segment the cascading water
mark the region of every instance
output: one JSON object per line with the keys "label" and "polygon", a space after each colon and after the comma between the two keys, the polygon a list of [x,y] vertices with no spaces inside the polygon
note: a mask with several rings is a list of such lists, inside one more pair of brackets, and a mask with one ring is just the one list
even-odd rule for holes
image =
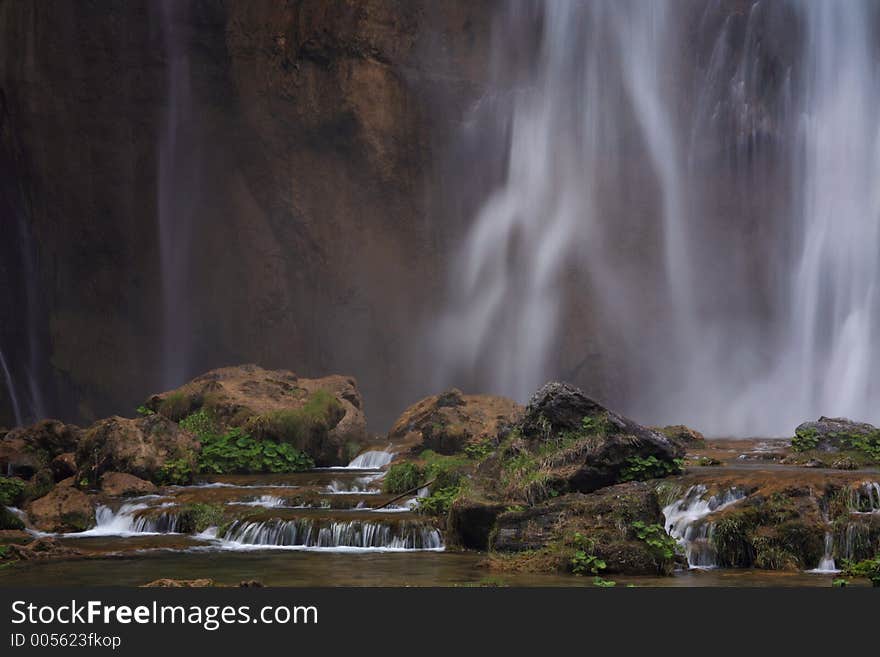
{"label": "cascading water", "polygon": [[384,467],[391,463],[395,455],[395,452],[389,451],[366,451],[354,458],[347,466],[348,469],[355,469],[376,470]]}
{"label": "cascading water", "polygon": [[[608,388],[633,415],[653,423],[687,422],[715,435],[788,435],[803,419],[835,414],[880,421],[879,390],[871,375],[880,364],[878,275],[880,271],[880,137],[876,117],[880,88],[876,69],[880,5],[867,1],[754,2],[743,12],[741,3],[609,0],[557,1],[525,13],[517,2],[505,6],[506,20],[531,20],[541,30],[532,59],[512,56],[522,41],[499,38],[495,60],[520,62],[520,69],[499,75],[468,121],[469,127],[499,116],[504,173],[475,217],[455,263],[445,311],[434,320],[439,384],[474,385],[523,400],[546,378],[580,376],[596,350],[606,359]],[[590,367],[587,383],[604,375]]]}
{"label": "cascading water", "polygon": [[5,384],[9,395],[15,422],[17,426],[23,425],[23,419],[22,412],[16,389],[15,384],[2,351],[0,349],[0,369],[2,369]]}
{"label": "cascading water", "polygon": [[173,512],[165,512],[149,514],[142,513],[150,507],[144,503],[125,503],[117,511],[100,504],[96,509],[96,526],[86,531],[67,535],[76,537],[127,536],[142,534],[174,533],[177,529],[178,515]]}
{"label": "cascading water", "polygon": [[444,548],[439,530],[427,523],[407,520],[398,522],[318,520],[301,518],[297,520],[256,522],[246,521],[234,522],[223,536],[223,540],[240,546],[330,549],[337,548],[399,550],[439,550]]}
{"label": "cascading water", "polygon": [[714,528],[713,523],[705,521],[706,517],[727,507],[746,497],[745,491],[734,487],[726,490],[719,495],[707,496],[708,489],[702,484],[689,487],[683,497],[672,502],[661,510],[665,519],[665,525],[668,533],[679,542],[685,553],[690,568],[711,568],[716,566],[716,554],[711,541]]}

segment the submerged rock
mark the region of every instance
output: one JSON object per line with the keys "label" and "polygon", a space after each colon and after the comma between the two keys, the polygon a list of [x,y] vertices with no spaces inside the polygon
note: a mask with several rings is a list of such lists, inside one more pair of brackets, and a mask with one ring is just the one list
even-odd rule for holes
{"label": "submerged rock", "polygon": [[55,538],[49,537],[41,537],[26,544],[7,544],[5,553],[1,558],[9,560],[20,560],[24,561],[60,558],[68,558],[82,555],[81,551],[63,544]]}
{"label": "submerged rock", "polygon": [[160,415],[151,415],[135,419],[129,419],[116,416],[98,421],[85,431],[77,447],[76,455],[80,470],[79,476],[88,480],[94,486],[105,472],[121,472],[131,474],[142,479],[159,480],[162,467],[172,461],[182,461],[192,473],[195,468],[195,456],[199,448],[198,440],[190,433],[181,429],[176,423]]}
{"label": "submerged rock", "polygon": [[26,508],[29,519],[37,529],[49,532],[83,531],[95,525],[95,513],[91,498],[74,486],[74,478],[70,478],[61,482],[47,494],[29,503]]}
{"label": "submerged rock", "polygon": [[452,454],[464,450],[466,446],[496,439],[501,429],[513,423],[522,412],[522,407],[507,398],[489,395],[467,395],[456,389],[452,389],[443,393],[425,398],[406,409],[395,422],[387,436],[393,444],[410,446],[414,452],[429,449],[442,454]]}
{"label": "submerged rock", "polygon": [[142,587],[149,588],[196,588],[211,587],[215,585],[213,579],[203,578],[189,580],[179,579],[161,578],[142,585]]}
{"label": "submerged rock", "polygon": [[209,410],[213,419],[223,428],[242,427],[256,438],[267,438],[290,443],[310,456],[321,466],[346,464],[367,442],[366,425],[362,399],[355,380],[351,377],[335,375],[314,379],[302,378],[287,370],[267,370],[255,365],[243,365],[212,370],[174,390],[151,396],[144,405],[157,414],[177,422],[200,409]]}

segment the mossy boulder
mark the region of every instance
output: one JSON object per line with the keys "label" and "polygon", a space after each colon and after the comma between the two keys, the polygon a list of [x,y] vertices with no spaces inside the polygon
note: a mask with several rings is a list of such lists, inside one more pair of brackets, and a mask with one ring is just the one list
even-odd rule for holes
{"label": "mossy boulder", "polygon": [[387,437],[393,444],[411,448],[415,452],[428,450],[447,455],[460,452],[470,445],[479,445],[496,440],[501,430],[515,422],[522,413],[522,407],[509,399],[497,396],[465,394],[455,388],[439,394],[425,398],[406,409],[396,420]]}
{"label": "mossy boulder", "polygon": [[317,379],[302,378],[287,370],[266,370],[254,364],[212,370],[174,390],[151,396],[143,405],[149,411],[177,422],[199,411],[206,411],[221,432],[231,428],[241,428],[254,438],[288,443],[307,454],[320,466],[342,465],[348,462],[368,442],[362,398],[353,377],[333,375]]}
{"label": "mossy boulder", "polygon": [[835,455],[827,465],[837,464],[840,469],[850,469],[858,464],[873,463],[880,463],[880,429],[868,423],[857,422],[844,418],[831,418],[822,416],[816,422],[805,422],[798,426],[792,439],[792,449],[803,454],[807,457],[817,458],[824,463],[828,455]]}
{"label": "mossy boulder", "polygon": [[26,507],[28,518],[36,528],[44,531],[55,532],[83,531],[95,525],[95,512],[91,497],[74,486],[74,478],[70,478],[61,482],[47,494],[29,503]]}
{"label": "mossy boulder", "polygon": [[[663,518],[653,487],[643,482],[631,482],[610,487],[588,494],[569,494],[538,506],[505,512],[499,515],[490,538],[490,547],[496,554],[492,561],[494,566],[502,569],[571,572],[577,551],[586,551],[605,563],[604,572],[610,574],[669,574],[677,562],[669,538],[662,529]],[[656,529],[665,547],[661,550],[643,537],[645,528]]]}
{"label": "mossy boulder", "polygon": [[169,463],[180,461],[187,465],[189,472],[195,472],[195,460],[199,447],[199,442],[193,434],[180,428],[176,423],[161,415],[156,414],[134,419],[129,419],[116,416],[98,421],[85,431],[77,447],[76,460],[79,467],[78,480],[83,480],[96,488],[104,472],[126,473],[147,480],[161,482],[163,473]]}

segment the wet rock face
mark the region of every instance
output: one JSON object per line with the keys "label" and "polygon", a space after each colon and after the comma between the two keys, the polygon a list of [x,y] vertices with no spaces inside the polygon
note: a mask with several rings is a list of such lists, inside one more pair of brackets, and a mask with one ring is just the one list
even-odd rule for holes
{"label": "wet rock face", "polygon": [[26,508],[29,519],[37,529],[53,532],[83,531],[95,525],[95,511],[91,500],[89,496],[74,486],[74,478],[70,478],[61,482],[46,495],[29,503]]}
{"label": "wet rock face", "polygon": [[152,396],[144,404],[156,414],[177,421],[201,409],[207,410],[222,430],[231,427],[240,427],[257,438],[269,438],[276,441],[289,442],[312,457],[318,466],[344,465],[367,443],[366,424],[363,401],[356,381],[350,376],[334,375],[313,379],[301,377],[288,370],[268,370],[250,364],[212,370],[173,390]]}
{"label": "wet rock face", "polygon": [[[411,365],[408,351],[414,323],[444,280],[437,243],[453,243],[452,223],[433,218],[434,169],[468,107],[482,89],[493,3],[458,0],[439,4],[428,0],[309,0],[293,3],[264,0],[198,1],[174,2],[174,31],[191,73],[192,124],[184,129],[194,146],[179,167],[186,184],[175,202],[193,208],[191,232],[198,244],[190,251],[186,294],[193,318],[190,344],[174,346],[190,355],[190,375],[230,362],[258,361],[272,367],[297,366],[310,373],[344,370],[355,373],[371,401],[373,419],[384,428],[407,402],[408,383],[420,383],[425,364]],[[8,157],[23,198],[39,199],[20,208],[31,227],[38,252],[36,281],[44,303],[37,321],[52,364],[46,387],[58,389],[65,417],[82,417],[84,424],[112,413],[125,413],[162,384],[162,290],[157,226],[160,146],[170,105],[169,48],[159,2],[135,0],[126,3],[4,4],[0,25],[2,35],[0,147]],[[0,423],[11,423],[11,408],[0,402]]]}
{"label": "wet rock face", "polygon": [[27,427],[22,427],[10,430],[0,442],[0,468],[4,473],[8,471],[29,478],[37,471],[49,465],[50,461],[61,454],[73,452],[82,432],[79,427],[51,419],[45,419]]}
{"label": "wet rock face", "polygon": [[148,480],[156,480],[162,467],[171,460],[183,459],[190,464],[190,470],[194,470],[195,458],[199,445],[197,439],[190,433],[179,428],[177,424],[159,414],[135,419],[113,417],[98,421],[85,431],[77,447],[76,456],[81,476],[95,484],[106,471],[123,472]]}
{"label": "wet rock face", "polygon": [[399,445],[409,446],[415,452],[429,449],[442,454],[451,454],[462,451],[467,445],[495,439],[501,430],[516,421],[522,411],[521,407],[510,399],[488,395],[466,395],[455,388],[444,393],[423,399],[404,411],[394,424],[389,433],[389,440]]}

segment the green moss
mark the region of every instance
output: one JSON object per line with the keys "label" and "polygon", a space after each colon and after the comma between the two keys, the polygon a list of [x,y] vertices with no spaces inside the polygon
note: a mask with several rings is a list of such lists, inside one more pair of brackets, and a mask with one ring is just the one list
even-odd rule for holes
{"label": "green moss", "polygon": [[0,506],[17,506],[22,501],[25,491],[25,482],[18,478],[14,477],[0,477]]}
{"label": "green moss", "polygon": [[215,421],[211,412],[203,407],[198,411],[187,416],[179,422],[179,426],[183,429],[192,433],[200,439],[216,434],[218,430],[217,424]]}
{"label": "green moss", "polygon": [[878,554],[871,559],[867,559],[856,562],[845,561],[843,565],[843,574],[847,576],[856,577],[863,577],[869,579],[874,587],[880,587],[880,554]]}
{"label": "green moss", "polygon": [[283,409],[266,414],[250,417],[245,424],[245,429],[259,439],[273,439],[290,443],[302,449],[312,441],[320,441],[325,439],[327,434],[345,414],[341,404],[334,395],[324,390],[317,390],[310,395],[302,407],[295,409]]}
{"label": "green moss", "polygon": [[177,531],[181,533],[198,533],[203,531],[212,526],[219,526],[223,521],[224,513],[224,509],[221,505],[198,503],[194,503],[183,506],[178,513],[177,527]]}

